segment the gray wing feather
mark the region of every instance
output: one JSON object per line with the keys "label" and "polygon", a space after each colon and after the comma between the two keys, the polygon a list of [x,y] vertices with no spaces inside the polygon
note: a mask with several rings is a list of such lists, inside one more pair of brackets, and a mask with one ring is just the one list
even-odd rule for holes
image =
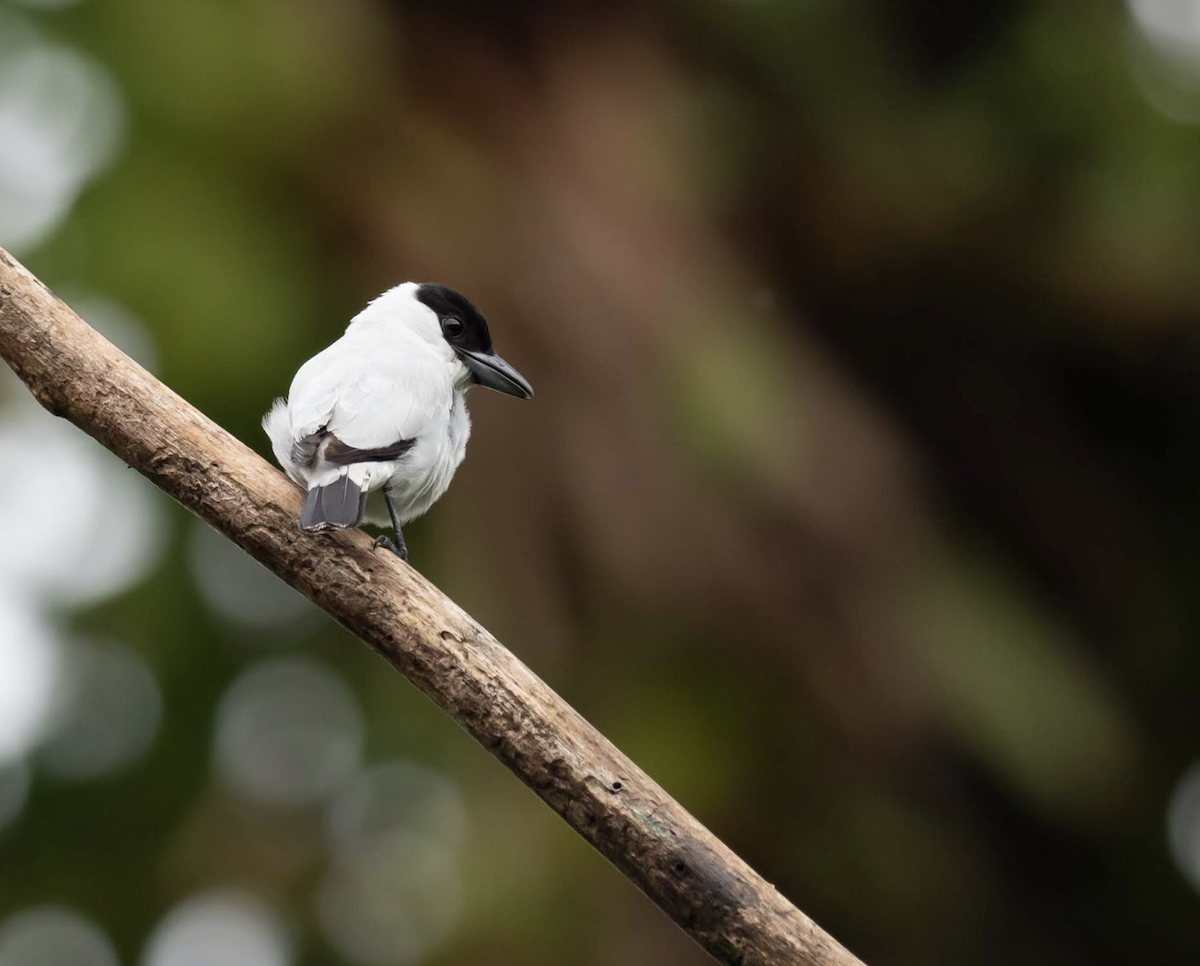
{"label": "gray wing feather", "polygon": [[310,466],[316,460],[319,449],[321,458],[328,463],[341,466],[365,462],[386,462],[400,459],[415,445],[416,439],[401,439],[387,446],[372,448],[356,448],[345,443],[323,428],[294,442],[290,453],[292,461],[299,466]]}
{"label": "gray wing feather", "polygon": [[387,462],[397,460],[406,454],[416,443],[416,439],[401,439],[387,446],[382,447],[361,449],[350,446],[330,435],[330,441],[322,453],[323,459],[336,465],[348,465],[364,462]]}
{"label": "gray wing feather", "polygon": [[290,452],[291,461],[298,466],[310,466],[314,461],[317,449],[325,433],[321,430],[293,442]]}

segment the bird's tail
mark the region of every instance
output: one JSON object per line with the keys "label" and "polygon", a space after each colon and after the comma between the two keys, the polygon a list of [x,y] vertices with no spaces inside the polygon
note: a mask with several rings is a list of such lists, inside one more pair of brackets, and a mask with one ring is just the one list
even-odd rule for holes
{"label": "bird's tail", "polygon": [[357,527],[364,519],[368,492],[346,474],[330,483],[309,488],[300,521],[301,529],[307,531],[321,531],[333,529]]}

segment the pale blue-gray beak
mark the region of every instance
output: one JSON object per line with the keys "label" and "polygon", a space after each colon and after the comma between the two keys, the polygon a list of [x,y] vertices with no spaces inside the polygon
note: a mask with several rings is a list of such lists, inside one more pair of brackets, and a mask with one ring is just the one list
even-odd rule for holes
{"label": "pale blue-gray beak", "polygon": [[518,371],[495,353],[458,349],[458,354],[479,385],[520,398],[531,398],[535,394],[530,384]]}

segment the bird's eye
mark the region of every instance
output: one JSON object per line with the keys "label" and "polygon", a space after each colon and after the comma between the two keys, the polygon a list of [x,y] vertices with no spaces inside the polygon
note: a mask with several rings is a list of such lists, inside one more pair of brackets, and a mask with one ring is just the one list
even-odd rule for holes
{"label": "bird's eye", "polygon": [[449,338],[453,338],[461,335],[464,330],[464,326],[461,320],[453,317],[449,317],[443,321],[443,330],[445,335]]}

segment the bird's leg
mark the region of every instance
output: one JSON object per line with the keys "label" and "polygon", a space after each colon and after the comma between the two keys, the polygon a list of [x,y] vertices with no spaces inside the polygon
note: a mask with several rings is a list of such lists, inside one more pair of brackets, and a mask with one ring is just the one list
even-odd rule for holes
{"label": "bird's leg", "polygon": [[395,536],[395,542],[386,536],[381,535],[374,540],[374,547],[383,546],[395,553],[403,560],[407,562],[409,558],[408,552],[392,497],[390,491],[385,488],[384,493],[385,502],[389,513]]}
{"label": "bird's leg", "polygon": [[395,545],[394,550],[403,560],[407,561],[409,555],[398,518],[395,506],[390,491],[386,488],[384,491],[385,500],[395,535]]}

